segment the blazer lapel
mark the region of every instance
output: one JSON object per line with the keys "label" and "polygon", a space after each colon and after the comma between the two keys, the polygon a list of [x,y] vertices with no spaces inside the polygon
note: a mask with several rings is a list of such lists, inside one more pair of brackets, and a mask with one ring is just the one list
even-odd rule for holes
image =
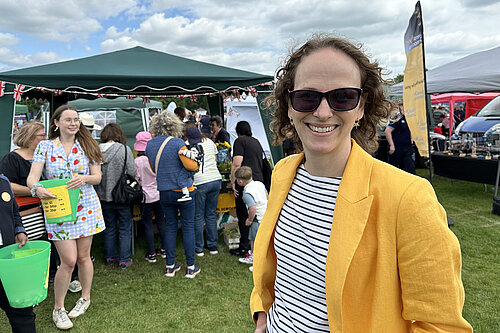
{"label": "blazer lapel", "polygon": [[326,290],[329,324],[334,332],[342,332],[342,303],[343,289],[347,273],[352,259],[364,232],[374,195],[369,195],[369,186],[373,161],[371,157],[365,152],[352,139],[352,148],[339,189],[334,214],[326,265]]}

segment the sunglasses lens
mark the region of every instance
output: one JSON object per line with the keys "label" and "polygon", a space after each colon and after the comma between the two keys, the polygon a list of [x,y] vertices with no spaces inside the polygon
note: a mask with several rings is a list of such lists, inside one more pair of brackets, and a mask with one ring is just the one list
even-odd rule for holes
{"label": "sunglasses lens", "polygon": [[360,94],[359,90],[350,88],[341,88],[343,89],[338,89],[330,91],[328,95],[328,100],[329,104],[334,110],[339,111],[344,111],[351,110],[356,107],[359,101]]}
{"label": "sunglasses lens", "polygon": [[295,91],[291,93],[291,100],[292,106],[295,110],[305,112],[309,112],[315,110],[319,105],[321,101],[322,95],[315,91],[303,90],[298,90],[300,91]]}

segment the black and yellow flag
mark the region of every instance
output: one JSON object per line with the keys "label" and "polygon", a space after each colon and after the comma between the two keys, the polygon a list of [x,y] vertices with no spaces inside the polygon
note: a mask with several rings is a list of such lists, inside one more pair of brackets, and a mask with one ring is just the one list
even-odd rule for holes
{"label": "black and yellow flag", "polygon": [[403,90],[403,102],[406,118],[413,138],[417,146],[422,157],[429,157],[428,132],[427,128],[426,99],[424,64],[423,31],[422,14],[419,0],[415,7],[415,11],[411,17],[404,38],[407,61],[404,73]]}

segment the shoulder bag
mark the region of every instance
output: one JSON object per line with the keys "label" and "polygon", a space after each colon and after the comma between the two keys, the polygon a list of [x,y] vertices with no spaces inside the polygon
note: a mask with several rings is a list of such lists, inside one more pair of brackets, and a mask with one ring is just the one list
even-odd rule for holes
{"label": "shoulder bag", "polygon": [[144,201],[144,194],[141,186],[134,177],[131,176],[126,173],[127,155],[127,147],[123,145],[125,149],[125,158],[123,168],[118,182],[113,189],[112,192],[113,201],[118,204],[138,204]]}

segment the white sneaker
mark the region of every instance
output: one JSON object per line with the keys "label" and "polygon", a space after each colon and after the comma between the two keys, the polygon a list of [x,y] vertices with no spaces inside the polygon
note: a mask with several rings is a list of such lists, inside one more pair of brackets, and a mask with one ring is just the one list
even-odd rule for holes
{"label": "white sneaker", "polygon": [[239,258],[239,262],[242,263],[248,264],[252,265],[253,263],[253,254],[247,253],[247,255],[245,257],[241,258]]}
{"label": "white sneaker", "polygon": [[81,283],[77,280],[72,280],[74,281],[70,282],[68,289],[69,291],[75,293],[81,291],[82,289]]}
{"label": "white sneaker", "polygon": [[192,200],[191,196],[189,194],[185,194],[180,198],[176,200],[179,202],[183,202]]}
{"label": "white sneaker", "polygon": [[200,257],[204,256],[204,252],[195,252],[195,255]]}
{"label": "white sneaker", "polygon": [[61,308],[61,309],[53,311],[53,320],[55,324],[58,329],[65,330],[69,329],[73,327],[73,324],[69,318],[67,312],[64,308]]}
{"label": "white sneaker", "polygon": [[208,252],[212,255],[217,255],[219,253],[218,250],[211,250]]}
{"label": "white sneaker", "polygon": [[70,318],[75,318],[83,314],[88,308],[90,304],[90,300],[86,300],[83,298],[79,298],[74,307],[69,313],[68,316]]}

